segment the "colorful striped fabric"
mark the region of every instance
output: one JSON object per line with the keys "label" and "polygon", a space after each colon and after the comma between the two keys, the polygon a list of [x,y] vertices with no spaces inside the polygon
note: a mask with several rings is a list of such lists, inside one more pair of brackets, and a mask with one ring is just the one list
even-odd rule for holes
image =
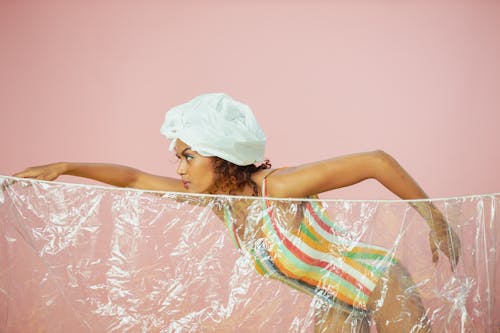
{"label": "colorful striped fabric", "polygon": [[[367,302],[381,275],[389,266],[396,262],[388,251],[384,248],[372,245],[356,242],[345,236],[346,232],[334,224],[326,214],[324,208],[319,201],[305,201],[298,205],[302,209],[303,217],[298,228],[293,230],[275,217],[277,211],[276,202],[262,199],[262,224],[263,238],[254,241],[251,246],[242,247],[231,219],[229,208],[225,210],[225,222],[230,231],[236,246],[250,254],[259,273],[265,276],[276,279],[296,289],[320,298],[339,309],[347,311],[367,309]],[[266,195],[264,179],[262,191]]]}

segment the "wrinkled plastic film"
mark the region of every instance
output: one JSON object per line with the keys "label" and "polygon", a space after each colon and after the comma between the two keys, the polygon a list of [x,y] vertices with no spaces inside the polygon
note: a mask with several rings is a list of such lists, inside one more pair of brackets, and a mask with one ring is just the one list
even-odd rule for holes
{"label": "wrinkled plastic film", "polygon": [[[425,220],[407,201],[269,200],[253,198],[156,193],[106,187],[26,180],[0,176],[0,332],[329,332],[341,322],[346,332],[376,331],[377,308],[398,309],[387,321],[404,321],[412,312],[411,300],[418,299],[425,314],[412,330],[430,325],[435,332],[497,332],[499,325],[498,301],[500,297],[497,246],[500,235],[498,210],[500,195],[483,195],[435,200],[431,201],[446,217],[461,240],[460,260],[453,273],[448,258],[441,253],[437,263],[433,265],[429,242],[429,228]],[[377,287],[381,294],[376,304],[369,304],[374,291],[363,289],[365,277],[354,272],[360,265],[378,271]],[[349,294],[354,296],[354,305],[332,286],[342,285],[354,276]],[[283,252],[299,248],[297,256],[322,268],[309,268]],[[383,249],[379,254],[355,252],[366,244]],[[390,283],[401,274],[401,292],[395,293]],[[325,232],[332,245],[318,244],[320,236]],[[308,218],[317,219],[320,230],[303,222]],[[282,278],[288,273],[302,278]],[[368,309],[364,308],[363,297],[368,298]],[[316,289],[303,287],[314,283],[316,278]],[[356,288],[369,294],[363,296]]]}

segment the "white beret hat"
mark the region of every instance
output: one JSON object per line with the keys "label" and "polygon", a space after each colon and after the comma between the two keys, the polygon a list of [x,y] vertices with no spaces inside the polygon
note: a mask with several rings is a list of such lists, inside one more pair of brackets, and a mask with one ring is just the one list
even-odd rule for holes
{"label": "white beret hat", "polygon": [[160,131],[165,136],[172,141],[168,150],[173,149],[178,138],[191,147],[195,151],[204,156],[215,156],[241,166],[252,164],[264,160],[264,154],[266,138],[262,130],[254,116],[249,106],[235,100],[223,93],[211,93],[198,96],[188,102],[175,107],[166,112],[165,119]]}

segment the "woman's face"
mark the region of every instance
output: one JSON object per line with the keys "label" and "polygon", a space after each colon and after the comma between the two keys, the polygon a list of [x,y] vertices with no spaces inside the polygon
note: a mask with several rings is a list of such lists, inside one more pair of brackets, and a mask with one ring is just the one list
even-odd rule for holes
{"label": "woman's face", "polygon": [[214,157],[205,157],[190,149],[188,145],[177,138],[175,147],[176,155],[178,159],[177,173],[181,176],[185,188],[188,192],[195,193],[210,193],[214,188],[216,177],[214,166]]}

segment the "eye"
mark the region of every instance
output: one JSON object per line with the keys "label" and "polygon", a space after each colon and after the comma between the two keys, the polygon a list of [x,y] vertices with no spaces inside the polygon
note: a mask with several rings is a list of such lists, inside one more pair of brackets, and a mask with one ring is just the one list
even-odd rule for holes
{"label": "eye", "polygon": [[189,154],[186,154],[184,155],[187,161],[188,161],[194,158],[194,156]]}

